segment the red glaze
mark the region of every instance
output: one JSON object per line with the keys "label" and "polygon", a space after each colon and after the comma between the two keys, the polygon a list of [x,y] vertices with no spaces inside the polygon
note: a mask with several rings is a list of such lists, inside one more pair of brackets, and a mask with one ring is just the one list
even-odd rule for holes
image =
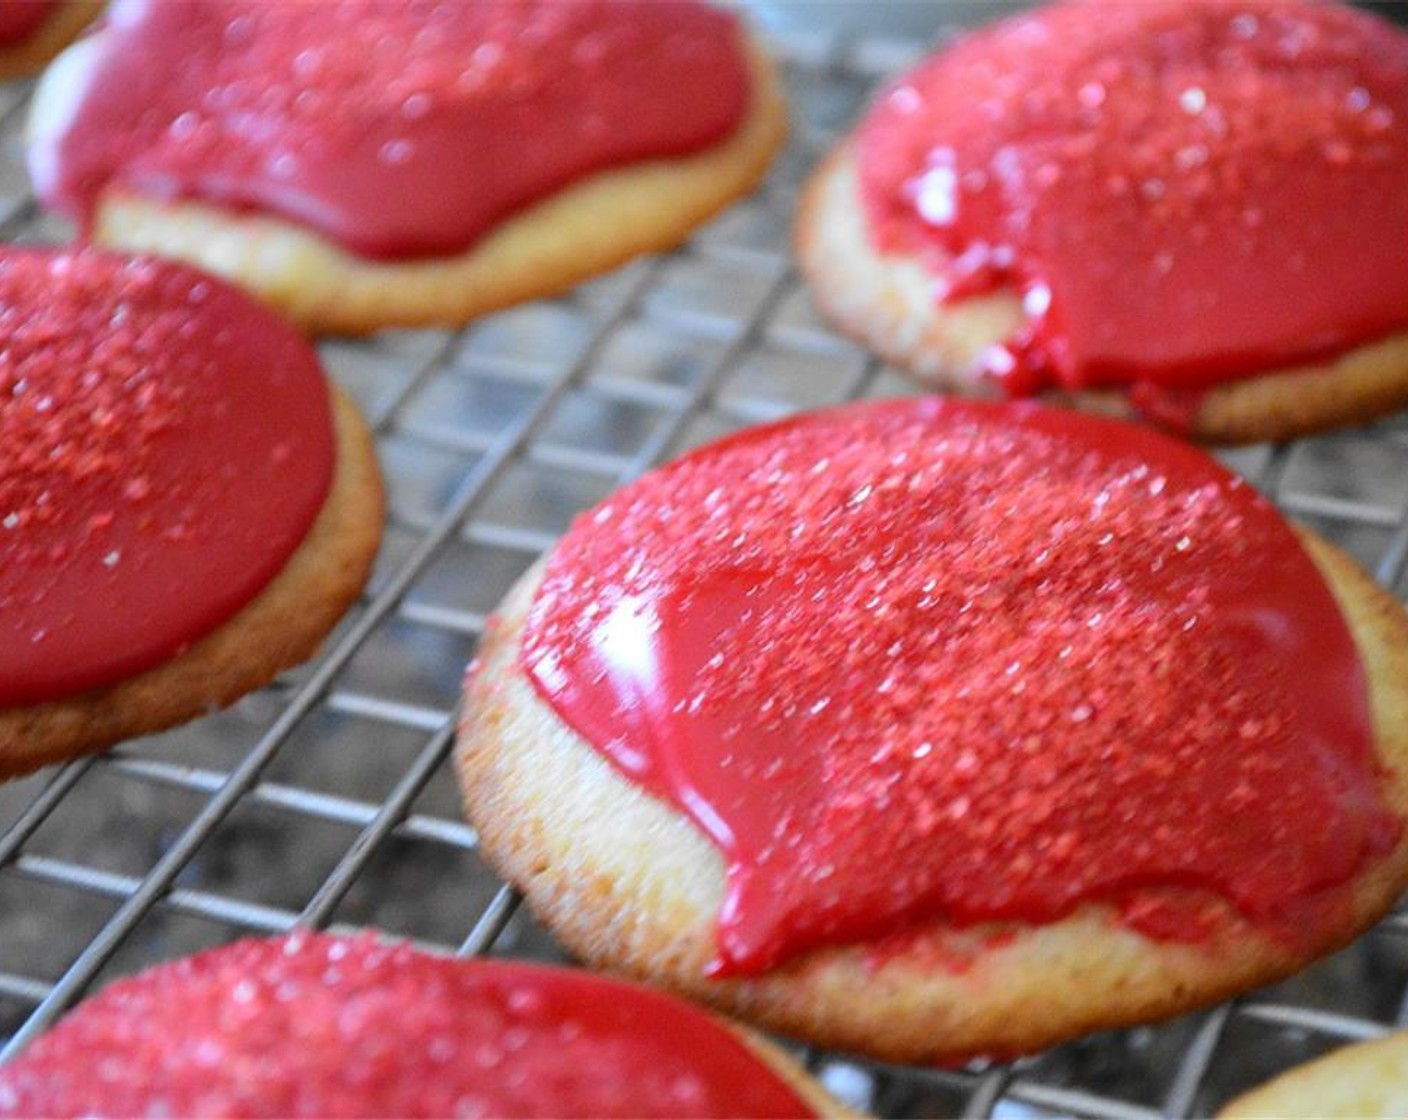
{"label": "red glaze", "polygon": [[530,0],[481,0],[473,4],[372,0],[279,4],[256,0],[212,0],[197,4],[118,0],[102,37],[101,54],[72,123],[62,135],[35,144],[30,165],[45,203],[83,222],[91,219],[97,196],[109,183],[155,199],[192,198],[272,213],[308,226],[365,257],[393,258],[458,254],[515,211],[597,171],[640,160],[687,155],[724,139],[746,112],[750,86],[736,19],[696,3]]}
{"label": "red glaze", "polygon": [[554,552],[529,615],[521,662],[544,700],[625,774],[693,819],[727,856],[728,892],[718,923],[718,973],[758,973],[812,947],[881,937],[924,919],[1053,921],[1087,900],[1121,903],[1132,890],[1188,885],[1216,893],[1271,933],[1289,937],[1319,914],[1320,896],[1392,846],[1401,828],[1379,798],[1365,679],[1353,641],[1320,574],[1273,507],[1203,453],[1142,429],[1052,409],[925,400],[852,406],[737,435],[635,482],[578,520]]}
{"label": "red glaze", "polygon": [[565,969],[435,957],[367,935],[350,939],[298,932],[285,938],[239,942],[118,982],[81,1006],[0,1073],[0,1116],[595,1117],[798,1117],[813,1115],[793,1091],[733,1035],[694,1007],[644,988]]}
{"label": "red glaze", "polygon": [[22,43],[44,23],[58,6],[57,0],[5,0],[0,5],[0,46],[13,46]]}
{"label": "red glaze", "polygon": [[9,249],[0,254],[0,705],[11,707],[56,699],[115,682],[169,659],[228,619],[264,589],[302,541],[328,493],[335,456],[326,385],[312,347],[268,311],[229,286],[182,266],[105,254]]}
{"label": "red glaze", "polygon": [[859,175],[872,238],[885,253],[916,254],[931,267],[944,300],[1014,286],[1025,297],[1029,326],[989,355],[988,367],[1010,393],[1138,383],[1197,388],[1328,357],[1408,327],[1408,34],[1379,18],[1347,8],[1282,0],[1144,0],[1140,3],[1059,5],[972,35],[895,83],[874,107],[857,135]]}

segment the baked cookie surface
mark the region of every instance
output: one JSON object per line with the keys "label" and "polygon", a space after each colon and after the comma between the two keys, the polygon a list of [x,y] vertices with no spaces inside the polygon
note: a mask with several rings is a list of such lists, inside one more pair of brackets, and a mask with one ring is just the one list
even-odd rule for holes
{"label": "baked cookie surface", "polygon": [[[858,129],[815,173],[799,213],[796,236],[800,261],[822,311],[842,329],[925,382],[962,393],[1033,395],[1107,414],[1140,417],[1207,442],[1235,443],[1284,438],[1384,415],[1408,401],[1408,299],[1399,252],[1408,220],[1394,181],[1408,154],[1388,122],[1408,108],[1408,35],[1366,14],[1286,2],[1239,7],[1175,2],[1120,7],[1111,19],[1091,20],[1080,5],[1057,5],[965,38],[890,85]],[[1307,216],[1334,213],[1328,226]]]}
{"label": "baked cookie surface", "polygon": [[[181,27],[107,30],[59,58],[38,89],[31,125],[30,165],[42,199],[76,218],[99,243],[189,260],[248,287],[308,330],[361,333],[386,325],[454,324],[520,301],[554,293],[639,254],[667,248],[758,182],[784,136],[785,112],[773,66],[732,16],[692,3],[642,5],[501,3],[452,7],[453,21],[434,27],[412,6],[350,3],[284,12],[259,4],[204,5],[199,21],[158,11],[143,18]],[[95,102],[84,91],[112,85],[114,67],[144,73],[162,66],[139,49],[142,35],[204,43],[238,24],[250,26],[211,62],[210,87],[229,88],[270,65],[265,56],[296,55],[299,36],[328,37],[328,20],[346,26],[346,42],[319,67],[301,67],[285,91],[227,116],[204,109],[211,101],[199,83],[131,98],[124,115]],[[375,45],[412,39],[418,48],[397,53]],[[188,75],[178,44],[163,58]]]}
{"label": "baked cookie surface", "polygon": [[380,540],[383,498],[369,433],[352,403],[327,383],[311,347],[264,308],[220,281],[175,264],[85,252],[11,250],[0,261],[0,285],[6,289],[4,386],[0,423],[5,435],[0,491],[6,509],[0,546],[8,639],[0,663],[0,775],[12,776],[180,722],[232,701],[310,655],[361,590]]}
{"label": "baked cookie surface", "polygon": [[1397,1033],[1386,1038],[1348,1046],[1299,1067],[1234,1100],[1217,1115],[1224,1117],[1343,1117],[1347,1118],[1400,1117],[1408,1114],[1408,1038]]}
{"label": "baked cookie surface", "polygon": [[[1173,1015],[1291,972],[1349,939],[1388,909],[1408,874],[1403,845],[1405,710],[1400,686],[1408,634],[1402,610],[1337,551],[1306,535],[1303,558],[1361,661],[1373,760],[1360,755],[1358,809],[1323,828],[1321,857],[1284,838],[1310,789],[1289,775],[1324,760],[1253,778],[1284,711],[1246,695],[1214,719],[1215,698],[1244,691],[1216,668],[1227,649],[1215,611],[1185,617],[1131,589],[1130,614],[1111,600],[1098,542],[1108,534],[1173,533],[1148,562],[1203,552],[1208,534],[1175,529],[1190,493],[1160,455],[1131,481],[1096,490],[1066,518],[1027,491],[1004,518],[1058,527],[1052,546],[998,562],[1004,572],[1053,565],[1005,587],[946,584],[943,568],[962,567],[1006,532],[936,485],[954,535],[946,552],[941,529],[929,543],[937,560],[896,575],[885,567],[913,543],[872,535],[871,567],[886,574],[858,587],[856,604],[818,580],[809,544],[798,547],[802,567],[753,563],[752,522],[732,519],[754,501],[785,531],[817,521],[826,540],[865,539],[874,524],[833,520],[875,502],[882,523],[904,504],[913,478],[932,481],[911,429],[886,431],[875,444],[900,464],[857,487],[837,456],[876,435],[861,409],[836,411],[838,444],[801,453],[817,476],[792,518],[772,510],[741,471],[728,498],[680,490],[665,519],[717,504],[719,541],[736,541],[740,570],[642,604],[626,591],[620,611],[602,606],[600,641],[629,647],[603,674],[551,637],[552,596],[537,568],[505,602],[469,682],[457,756],[466,804],[488,860],[516,885],[565,946],[586,961],[671,987],[812,1042],[900,1061],[943,1061],[1026,1052],[1082,1032]],[[603,677],[649,681],[636,635],[661,632],[662,680],[693,682],[658,697],[641,684],[645,725],[672,753],[655,763],[628,710],[569,701],[570,726],[550,699]],[[1228,890],[1228,882],[1278,884],[1351,850],[1359,855],[1330,874],[1335,886],[1271,904]],[[797,479],[782,446],[796,433],[785,425],[718,445],[720,457],[760,448],[760,471],[789,495]],[[625,565],[648,555],[629,542],[656,502],[629,490],[578,524],[625,524],[619,544]],[[960,415],[946,439],[962,437],[971,404],[915,403],[867,408],[871,418]],[[1257,788],[1276,788],[1282,815],[1259,837],[1242,830]],[[825,619],[774,609],[772,584],[817,592]],[[926,704],[882,711],[887,697],[951,685],[938,724]],[[1124,485],[1167,497],[1160,514],[1116,514]],[[870,614],[913,610],[927,622],[844,637]],[[761,821],[775,828],[769,855],[719,842]],[[1234,832],[1248,860],[1219,884],[1206,876]],[[1266,693],[1320,695],[1319,686],[1283,665]],[[758,608],[757,633],[734,629],[733,587]],[[885,651],[904,642],[938,651],[937,671]],[[773,800],[815,756],[827,779]],[[707,809],[687,812],[667,773],[684,773]],[[1184,785],[1184,771],[1231,759],[1232,771]],[[1017,586],[1030,577],[1045,585],[1055,622],[1038,622],[1043,599]],[[693,707],[704,723],[687,732],[663,714]],[[693,608],[675,617],[651,610],[687,599]],[[864,557],[842,552],[847,572],[867,571]],[[1159,850],[1178,835],[1176,871]],[[742,667],[731,683],[715,671],[732,660]],[[1085,586],[1074,556],[1096,565]],[[755,876],[752,894],[736,873],[742,864]],[[709,725],[734,746],[718,754]],[[1135,430],[1127,449],[1158,439]],[[823,722],[842,710],[846,727]]]}
{"label": "baked cookie surface", "polygon": [[85,1003],[0,1071],[0,1115],[368,1116],[683,1116],[792,1117],[844,1114],[801,1067],[775,1047],[734,1026],[657,992],[561,968],[437,957],[366,934],[350,938],[298,932],[285,937],[239,942],[123,979]]}

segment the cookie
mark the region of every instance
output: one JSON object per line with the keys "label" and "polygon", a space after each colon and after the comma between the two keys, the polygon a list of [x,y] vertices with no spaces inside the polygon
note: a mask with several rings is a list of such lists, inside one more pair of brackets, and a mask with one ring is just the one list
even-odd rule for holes
{"label": "cookie", "polygon": [[839,327],[926,383],[960,393],[1030,397],[1154,423],[1205,442],[1233,443],[1286,438],[1384,415],[1408,403],[1408,164],[1408,136],[1398,124],[1408,115],[1408,33],[1367,12],[1291,0],[1238,4],[1159,0],[1113,7],[1094,18],[1087,4],[1060,4],[995,25],[948,47],[887,87],[858,127],[817,170],[806,190],[795,233],[800,261],[820,310]]}
{"label": "cookie", "polygon": [[456,757],[466,807],[484,854],[571,952],[594,965],[652,981],[815,1044],[901,1061],[943,1062],[1027,1052],[1084,1032],[1178,1014],[1296,970],[1378,920],[1408,881],[1403,815],[1408,808],[1408,621],[1400,605],[1326,542],[1288,527],[1266,501],[1196,448],[1143,428],[1045,407],[935,399],[853,405],[738,434],[647,476],[587,512],[502,604],[468,681]]}
{"label": "cookie", "polygon": [[1220,1117],[1344,1117],[1348,1118],[1393,1117],[1408,1114],[1408,1063],[1405,1059],[1405,1035],[1399,1034],[1350,1046],[1303,1065],[1238,1098],[1219,1113]]}
{"label": "cookie", "polygon": [[368,934],[347,938],[298,931],[283,938],[238,942],[117,982],[79,1007],[0,1072],[0,1116],[303,1116],[320,1117],[571,1116],[790,1117],[845,1114],[795,1061],[758,1037],[657,992],[565,969],[509,962],[439,958]]}
{"label": "cookie", "polygon": [[8,248],[0,256],[0,598],[6,605],[0,627],[0,776],[13,776],[184,721],[230,702],[309,656],[361,591],[379,544],[384,502],[369,432],[350,400],[327,382],[312,347],[272,313],[226,283],[174,263],[102,253]]}
{"label": "cookie", "polygon": [[101,10],[98,0],[8,0],[0,8],[0,81],[21,78],[35,73],[82,32]]}
{"label": "cookie", "polygon": [[773,67],[734,16],[693,2],[557,4],[554,0],[503,0],[430,9],[408,2],[275,5],[231,0],[199,5],[118,5],[106,28],[56,61],[37,92],[31,123],[30,168],[43,203],[73,218],[99,243],[188,260],[242,284],[309,330],[359,333],[387,325],[457,324],[511,304],[561,291],[634,256],[670,247],[759,181],[784,135],[785,113]]}

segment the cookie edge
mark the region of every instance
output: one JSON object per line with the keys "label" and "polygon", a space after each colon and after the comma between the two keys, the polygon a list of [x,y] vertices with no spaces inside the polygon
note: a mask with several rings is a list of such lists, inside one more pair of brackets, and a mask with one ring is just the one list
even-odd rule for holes
{"label": "cookie edge", "polygon": [[[237,213],[200,201],[157,203],[111,188],[100,199],[94,221],[93,240],[103,246],[186,261],[244,287],[308,333],[361,335],[385,327],[458,326],[491,312],[560,293],[642,255],[672,249],[716,214],[753,191],[768,170],[788,131],[787,112],[777,68],[752,33],[739,27],[753,88],[752,104],[738,128],[720,143],[686,157],[641,161],[593,174],[509,217],[464,253],[440,258],[384,262],[356,256],[318,234],[275,216]],[[30,131],[61,95],[47,96],[41,79],[31,116]]]}
{"label": "cookie edge", "polygon": [[[492,623],[467,689],[455,758],[468,816],[480,833],[482,857],[525,894],[530,907],[574,955],[599,968],[663,986],[769,1029],[832,1048],[903,1062],[943,1062],[1029,1053],[1068,1038],[1194,1010],[1287,975],[1352,940],[1387,912],[1408,880],[1408,836],[1348,888],[1344,915],[1304,952],[1292,953],[1243,921],[1204,946],[1152,941],[1116,923],[1105,907],[1087,904],[1063,921],[1039,927],[996,923],[969,931],[980,947],[967,969],[935,967],[923,947],[873,960],[864,946],[812,952],[761,978],[717,981],[705,978],[723,886],[723,859],[686,819],[627,782],[547,709],[517,667],[522,620],[541,572],[541,563],[524,576]],[[1304,530],[1300,537],[1327,580],[1353,633],[1371,683],[1377,751],[1387,767],[1383,793],[1398,816],[1408,817],[1408,696],[1393,691],[1408,675],[1408,614],[1341,551]],[[631,866],[629,853],[644,846],[650,857]],[[580,793],[596,782],[608,792],[594,797]]]}
{"label": "cookie edge", "polygon": [[[978,360],[983,350],[1006,339],[1025,322],[1020,297],[1009,291],[976,297],[951,306],[940,305],[933,296],[933,278],[915,258],[880,255],[870,247],[856,185],[853,147],[845,142],[815,169],[804,188],[794,227],[794,243],[800,269],[819,311],[845,336],[869,348],[925,386],[963,395],[997,397],[997,389],[981,377]],[[1374,420],[1408,406],[1408,335],[1407,331],[1357,347],[1332,360],[1270,371],[1210,388],[1196,409],[1189,432],[1173,432],[1207,444],[1231,445],[1283,440]],[[1105,416],[1150,422],[1133,407],[1127,394],[1116,390],[1047,391],[1040,400]]]}
{"label": "cookie edge", "polygon": [[1380,1038],[1341,1047],[1317,1059],[1301,1064],[1234,1098],[1216,1114],[1222,1120],[1251,1120],[1258,1117],[1311,1118],[1388,1116],[1402,1114],[1408,1081],[1403,1075],[1408,1034],[1401,1032]]}
{"label": "cookie edge", "polygon": [[380,544],[384,515],[384,494],[370,430],[347,394],[329,379],[329,398],[337,451],[330,491],[306,536],[274,579],[236,614],[175,658],[111,686],[57,701],[0,711],[0,780],[18,777],[50,764],[101,751],[119,741],[169,728],[231,703],[270,681],[280,672],[310,658],[363,590]]}

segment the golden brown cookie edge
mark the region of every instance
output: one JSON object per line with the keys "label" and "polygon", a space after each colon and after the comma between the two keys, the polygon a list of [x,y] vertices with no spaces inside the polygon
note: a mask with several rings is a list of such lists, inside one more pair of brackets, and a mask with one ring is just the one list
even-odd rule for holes
{"label": "golden brown cookie edge", "polygon": [[[456,755],[461,788],[486,860],[523,891],[531,907],[572,953],[596,967],[661,985],[765,1027],[821,1045],[894,1061],[939,1062],[1031,1052],[1075,1035],[1181,1014],[1282,977],[1346,943],[1385,914],[1408,881],[1408,839],[1353,883],[1341,920],[1327,926],[1318,942],[1295,954],[1229,913],[1229,931],[1203,945],[1154,942],[1118,924],[1104,907],[1088,904],[1061,922],[1037,928],[1009,922],[956,933],[937,924],[926,933],[945,945],[976,938],[977,950],[965,969],[938,963],[924,944],[874,960],[864,947],[817,951],[757,979],[712,981],[703,972],[712,955],[714,923],[724,888],[721,856],[685,819],[622,779],[540,701],[516,665],[520,628],[541,568],[534,568],[510,594],[485,639],[478,670],[469,681]],[[1398,814],[1408,817],[1408,698],[1395,691],[1408,677],[1408,614],[1338,549],[1305,532],[1306,545],[1341,602],[1370,676],[1379,752],[1394,773],[1385,777],[1384,794]]]}
{"label": "golden brown cookie edge", "polygon": [[[986,347],[1002,341],[1024,321],[1019,298],[1006,291],[945,307],[932,298],[932,280],[918,261],[874,253],[865,234],[851,151],[844,143],[815,170],[805,187],[794,230],[799,265],[818,308],[837,329],[926,385],[962,395],[993,396],[996,392],[979,374],[978,357]],[[1408,405],[1408,334],[1400,334],[1354,349],[1333,360],[1269,372],[1212,388],[1197,407],[1190,432],[1182,433],[1200,442],[1229,445],[1283,440],[1376,419]],[[1101,390],[1045,393],[1047,402],[1123,419],[1143,420],[1122,391]]]}
{"label": "golden brown cookie edge", "polygon": [[802,1063],[774,1042],[742,1023],[718,1014],[710,1013],[715,1022],[745,1045],[755,1058],[789,1086],[815,1115],[826,1120],[844,1120],[864,1115],[853,1110],[832,1096],[821,1082],[808,1071]]}
{"label": "golden brown cookie edge", "polygon": [[243,286],[309,333],[364,334],[383,327],[456,326],[493,311],[563,291],[640,255],[672,249],[718,212],[754,190],[787,135],[787,112],[776,68],[755,39],[746,35],[754,100],[741,126],[722,143],[688,157],[646,161],[592,175],[510,217],[464,254],[418,261],[384,262],[357,257],[315,233],[268,215],[237,214],[199,201],[154,202],[112,188],[102,197],[95,220],[94,239],[104,246],[187,261]]}
{"label": "golden brown cookie edge", "polygon": [[0,779],[20,776],[43,766],[97,752],[121,740],[165,729],[229,704],[273,679],[278,673],[308,659],[362,591],[380,543],[384,510],[383,490],[369,429],[346,393],[330,382],[330,401],[336,437],[336,459],[330,491],[306,538],[271,582],[237,614],[174,659],[106,688],[58,701],[0,711]]}
{"label": "golden brown cookie edge", "polygon": [[1320,1058],[1295,1067],[1230,1101],[1217,1115],[1224,1120],[1263,1117],[1306,1118],[1349,1118],[1401,1116],[1408,1112],[1408,1034],[1401,1032],[1379,1039],[1344,1046]]}

